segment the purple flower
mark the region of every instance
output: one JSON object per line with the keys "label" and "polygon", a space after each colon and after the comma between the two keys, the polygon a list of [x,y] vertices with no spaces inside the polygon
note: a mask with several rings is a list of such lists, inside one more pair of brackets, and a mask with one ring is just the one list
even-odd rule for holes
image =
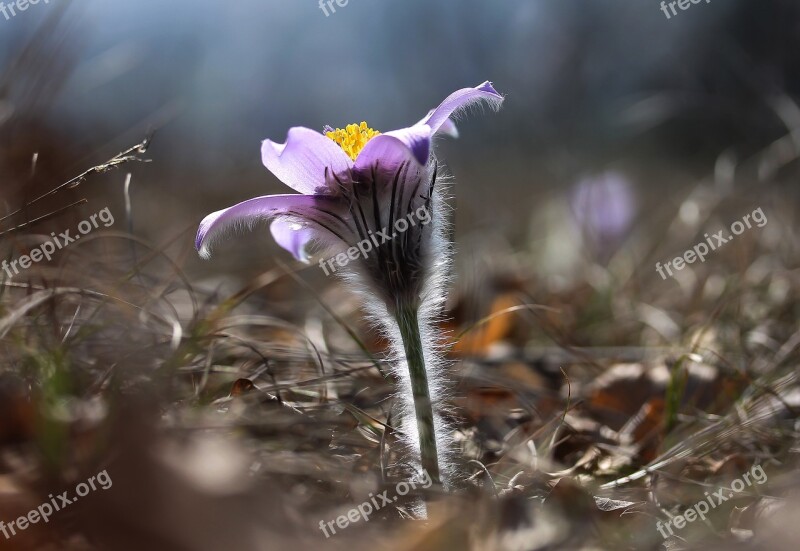
{"label": "purple flower", "polygon": [[[419,182],[431,160],[431,141],[436,133],[458,135],[450,116],[466,107],[482,100],[496,107],[503,101],[488,81],[478,87],[458,90],[449,96],[442,104],[413,126],[380,134],[365,125],[348,125],[344,130],[328,132],[327,136],[308,128],[296,127],[289,130],[286,143],[279,144],[267,139],[262,146],[263,164],[284,183],[303,195],[274,195],[255,198],[209,215],[201,222],[195,243],[202,256],[208,257],[211,245],[228,229],[265,218],[274,218],[272,233],[278,243],[300,260],[308,260],[306,245],[313,240],[328,244],[331,236],[351,244],[363,238],[358,232],[384,222],[394,215],[386,209],[394,198],[398,211],[407,209],[407,203],[416,202],[429,191],[429,183]],[[384,207],[375,219],[362,219],[355,203],[371,208],[373,191],[378,195],[378,205]],[[357,198],[358,191],[364,191],[368,197]],[[376,183],[381,189],[368,189]]]}
{"label": "purple flower", "polygon": [[251,199],[207,216],[200,225],[195,244],[201,255],[208,258],[211,245],[233,228],[250,225],[261,219],[272,219],[271,232],[276,242],[299,260],[308,261],[310,252],[337,251],[336,257],[319,260],[324,273],[334,272],[358,283],[363,292],[365,307],[390,340],[400,397],[400,427],[415,462],[435,479],[448,474],[447,454],[450,447],[440,404],[446,386],[433,319],[440,313],[446,295],[444,285],[451,249],[445,235],[444,195],[437,180],[441,175],[431,147],[435,134],[458,135],[451,117],[470,106],[483,102],[498,109],[504,98],[487,82],[454,92],[415,125],[380,134],[364,122],[341,129],[325,128],[324,134],[302,127],[290,128],[285,144],[263,141],[262,160],[267,169],[300,194],[271,195]]}
{"label": "purple flower", "polygon": [[573,190],[570,201],[575,218],[586,240],[602,256],[606,256],[612,252],[627,233],[636,214],[636,203],[631,184],[622,174],[615,172],[607,172],[581,179]]}

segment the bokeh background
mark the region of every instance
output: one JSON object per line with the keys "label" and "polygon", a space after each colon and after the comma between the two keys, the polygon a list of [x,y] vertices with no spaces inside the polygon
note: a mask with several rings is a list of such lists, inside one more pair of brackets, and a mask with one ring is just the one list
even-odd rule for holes
{"label": "bokeh background", "polygon": [[[458,182],[456,232],[489,231],[519,244],[546,237],[531,216],[554,197],[569,197],[581,181],[618,171],[630,187],[632,218],[648,211],[654,202],[680,204],[680,190],[711,173],[720,155],[738,162],[783,136],[798,114],[784,99],[798,94],[798,5],[790,0],[730,1],[698,5],[667,20],[656,1],[568,0],[403,2],[354,0],[327,16],[314,1],[237,0],[226,4],[187,0],[126,2],[90,0],[36,5],[8,20],[0,19],[0,56],[9,71],[2,87],[4,164],[27,175],[32,154],[39,151],[39,178],[51,183],[129,146],[149,129],[157,129],[152,165],[135,170],[132,196],[138,231],[150,238],[171,235],[207,212],[255,195],[282,191],[283,186],[260,166],[259,145],[262,139],[282,140],[289,126],[301,125],[313,128],[365,120],[378,129],[398,128],[417,120],[454,89],[492,79],[508,100],[497,116],[468,118],[458,143],[442,142],[441,150]],[[241,257],[265,262],[272,245],[258,234],[241,236],[241,248],[222,261],[238,263]],[[92,189],[120,213],[121,179]],[[7,176],[1,191],[6,195],[22,184]],[[202,268],[218,271],[220,262]]]}

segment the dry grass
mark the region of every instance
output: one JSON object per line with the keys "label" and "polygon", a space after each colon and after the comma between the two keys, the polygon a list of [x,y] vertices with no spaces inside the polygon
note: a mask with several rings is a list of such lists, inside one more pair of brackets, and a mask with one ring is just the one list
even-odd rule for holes
{"label": "dry grass", "polygon": [[[238,292],[224,294],[194,283],[165,250],[191,239],[187,232],[154,247],[122,232],[101,232],[67,249],[57,264],[31,268],[23,277],[3,281],[1,311],[0,519],[10,520],[104,468],[115,484],[0,545],[0,549],[40,549],[63,542],[73,549],[272,549],[280,542],[297,547],[424,549],[658,549],[663,541],[656,526],[761,464],[769,481],[749,488],[669,540],[670,549],[720,548],[787,549],[798,533],[790,520],[797,512],[799,291],[796,205],[764,198],[754,204],[721,192],[715,177],[694,187],[682,202],[693,201],[701,215],[689,223],[664,210],[660,229],[642,221],[605,265],[582,260],[580,274],[558,290],[536,271],[536,254],[492,253],[455,292],[447,331],[454,336],[453,367],[465,484],[455,496],[424,489],[433,502],[429,522],[404,521],[402,500],[326,541],[318,526],[386,489],[394,494],[391,386],[381,370],[381,344],[363,327],[357,305],[335,285],[317,288],[305,282],[306,273],[280,264]],[[770,221],[763,229],[752,231],[677,280],[662,281],[650,266],[693,245],[695,235],[741,216],[742,205],[763,207]],[[25,250],[33,224],[5,236],[10,256]],[[304,307],[277,316],[275,287]],[[750,161],[764,167],[774,147]]]}

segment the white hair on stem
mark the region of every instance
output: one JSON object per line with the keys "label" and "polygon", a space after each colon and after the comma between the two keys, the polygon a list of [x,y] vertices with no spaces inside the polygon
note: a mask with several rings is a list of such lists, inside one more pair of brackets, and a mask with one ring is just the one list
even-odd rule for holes
{"label": "white hair on stem", "polygon": [[[453,413],[449,408],[451,389],[448,375],[450,367],[445,356],[446,340],[439,326],[447,298],[453,249],[448,237],[449,223],[446,185],[451,185],[439,175],[432,196],[430,208],[430,231],[424,242],[423,261],[426,268],[425,279],[418,303],[418,324],[428,385],[430,403],[433,411],[434,433],[438,457],[439,476],[444,487],[451,488],[457,475],[453,434],[454,430],[447,420]],[[398,438],[404,449],[401,461],[411,466],[414,480],[422,475],[420,434],[415,411],[415,402],[405,345],[398,322],[387,305],[382,293],[375,291],[375,282],[357,269],[336,272],[362,298],[368,321],[389,341],[388,359],[396,382],[394,410],[393,414],[399,421],[393,424],[398,430]],[[432,162],[425,171],[423,178],[432,176]],[[417,507],[416,510],[424,515],[424,507]]]}

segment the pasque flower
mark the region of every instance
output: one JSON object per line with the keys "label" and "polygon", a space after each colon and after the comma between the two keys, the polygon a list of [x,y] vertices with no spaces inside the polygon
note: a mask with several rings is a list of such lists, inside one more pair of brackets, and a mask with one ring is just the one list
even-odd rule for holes
{"label": "pasque flower", "polygon": [[[446,391],[439,342],[432,322],[441,312],[445,296],[444,287],[449,266],[450,246],[446,236],[445,198],[440,183],[441,171],[432,151],[432,140],[436,134],[458,135],[452,117],[469,106],[483,103],[498,109],[503,99],[488,81],[476,87],[457,90],[415,125],[381,134],[364,123],[339,129],[326,127],[324,133],[301,127],[290,128],[285,144],[263,141],[262,160],[267,169],[300,194],[270,195],[251,199],[207,216],[200,225],[195,243],[201,255],[208,258],[211,246],[234,228],[271,218],[271,232],[276,242],[299,260],[309,262],[310,254],[345,250],[360,242],[373,242],[374,248],[336,273],[357,286],[370,315],[392,343],[393,369],[398,385],[398,426],[408,448],[410,465],[425,469],[434,480],[447,479],[450,472],[448,431],[442,413],[442,393]],[[430,224],[413,224],[415,212],[430,215]],[[386,232],[406,228],[387,237]]]}

